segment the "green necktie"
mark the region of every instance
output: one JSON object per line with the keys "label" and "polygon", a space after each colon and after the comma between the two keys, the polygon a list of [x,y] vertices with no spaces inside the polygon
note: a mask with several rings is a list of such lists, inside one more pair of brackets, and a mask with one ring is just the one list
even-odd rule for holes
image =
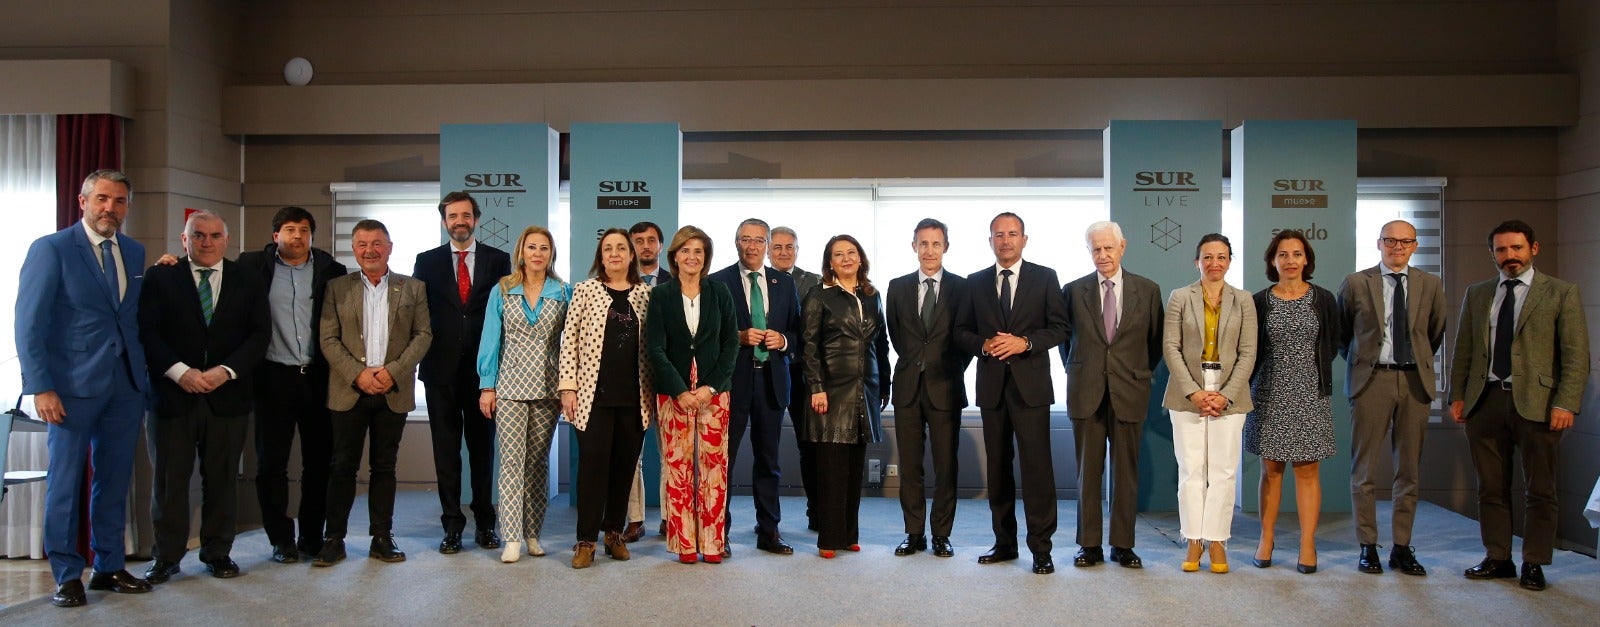
{"label": "green necktie", "polygon": [[209,326],[212,321],[214,308],[212,287],[209,281],[210,276],[216,270],[208,268],[202,268],[197,271],[200,273],[200,281],[198,285],[198,290],[202,312],[207,325]]}
{"label": "green necktie", "polygon": [[[757,271],[748,272],[750,287],[750,310],[753,329],[767,330],[767,325],[763,294],[761,288],[761,273]],[[768,358],[768,352],[763,344],[758,344],[754,349],[754,358],[756,362],[766,362]]]}

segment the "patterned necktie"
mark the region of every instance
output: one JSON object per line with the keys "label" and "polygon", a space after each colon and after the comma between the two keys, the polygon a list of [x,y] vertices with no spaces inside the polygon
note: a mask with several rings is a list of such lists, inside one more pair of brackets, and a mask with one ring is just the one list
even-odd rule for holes
{"label": "patterned necktie", "polygon": [[920,309],[920,316],[926,333],[932,330],[934,314],[937,296],[935,290],[936,281],[931,278],[927,278],[923,281],[926,287],[923,297],[923,303]]}
{"label": "patterned necktie", "polygon": [[1108,344],[1114,341],[1117,329],[1118,311],[1118,302],[1114,288],[1116,283],[1108,279],[1103,281],[1105,289],[1103,300],[1103,322],[1106,332],[1106,339]]}
{"label": "patterned necktie", "polygon": [[199,295],[201,309],[207,325],[211,324],[213,318],[214,306],[213,290],[209,278],[216,271],[210,268],[201,268],[197,270],[200,275],[200,280],[197,287]]}
{"label": "patterned necktie", "polygon": [[[750,312],[753,329],[767,330],[767,319],[765,311],[763,294],[761,288],[761,273],[757,271],[752,271],[748,273],[750,288]],[[756,362],[766,362],[768,358],[768,352],[763,344],[758,344],[754,350],[754,358]]]}
{"label": "patterned necktie", "polygon": [[458,258],[456,269],[459,299],[463,305],[467,304],[470,295],[472,279],[466,264],[467,251],[455,251]]}
{"label": "patterned necktie", "polygon": [[120,303],[121,298],[119,280],[115,259],[113,255],[113,243],[109,238],[100,243],[102,263],[105,279],[109,287],[114,303]]}
{"label": "patterned necktie", "polygon": [[1508,279],[1503,282],[1505,293],[1497,315],[1494,338],[1491,373],[1495,379],[1503,381],[1511,377],[1513,370],[1511,360],[1515,320],[1515,305],[1516,297],[1514,289],[1521,282],[1516,279]]}
{"label": "patterned necktie", "polygon": [[1392,355],[1393,363],[1397,365],[1405,365],[1414,363],[1414,359],[1409,331],[1409,320],[1404,275],[1390,272],[1389,276],[1395,280],[1395,286],[1393,291],[1391,308],[1392,314],[1391,333]]}
{"label": "patterned necktie", "polygon": [[1001,278],[1001,286],[999,298],[1003,317],[1008,324],[1012,311],[1013,292],[1010,279],[1014,272],[1006,268],[1000,272]]}

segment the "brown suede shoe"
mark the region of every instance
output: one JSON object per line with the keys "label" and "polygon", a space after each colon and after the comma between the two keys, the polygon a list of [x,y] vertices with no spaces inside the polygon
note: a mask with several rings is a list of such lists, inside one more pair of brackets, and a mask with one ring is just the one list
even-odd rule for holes
{"label": "brown suede shoe", "polygon": [[594,557],[595,543],[588,541],[579,541],[573,548],[574,551],[571,563],[572,568],[577,569],[587,568],[592,565]]}
{"label": "brown suede shoe", "polygon": [[622,534],[623,540],[628,543],[633,543],[642,539],[644,535],[644,523],[641,521],[629,522]]}
{"label": "brown suede shoe", "polygon": [[621,561],[625,561],[630,559],[631,555],[626,543],[621,533],[608,531],[604,535],[604,552],[613,559]]}

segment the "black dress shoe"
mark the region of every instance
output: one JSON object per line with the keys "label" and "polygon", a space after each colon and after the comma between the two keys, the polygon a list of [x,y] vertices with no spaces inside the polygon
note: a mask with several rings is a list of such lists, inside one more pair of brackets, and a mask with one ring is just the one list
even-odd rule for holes
{"label": "black dress shoe", "polygon": [[1521,568],[1521,574],[1519,583],[1522,588],[1535,591],[1542,591],[1546,589],[1546,581],[1540,565],[1524,562]]}
{"label": "black dress shoe", "polygon": [[1074,567],[1091,567],[1104,561],[1103,551],[1101,547],[1096,546],[1094,547],[1080,547],[1074,558]]}
{"label": "black dress shoe", "polygon": [[1033,574],[1051,574],[1055,572],[1055,568],[1051,557],[1049,553],[1035,553],[1033,557],[1034,558],[1032,570]]}
{"label": "black dress shoe", "polygon": [[145,572],[145,580],[152,584],[159,584],[166,583],[173,576],[181,573],[179,563],[159,560],[157,560],[150,565]]}
{"label": "black dress shoe", "polygon": [[241,573],[238,564],[228,557],[214,560],[201,560],[205,565],[207,570],[214,578],[225,579],[238,577]]}
{"label": "black dress shoe", "polygon": [[1113,547],[1109,559],[1123,567],[1128,568],[1142,568],[1142,561],[1132,548],[1123,548]]}
{"label": "black dress shoe", "polygon": [[441,554],[455,554],[460,552],[463,548],[461,532],[447,532],[439,545],[438,549]]}
{"label": "black dress shoe", "polygon": [[74,579],[60,585],[52,597],[52,604],[58,607],[78,607],[86,604],[86,594],[82,581]]}
{"label": "black dress shoe", "polygon": [[784,541],[779,532],[775,531],[769,534],[757,534],[757,548],[767,552],[782,555],[791,555],[794,551],[792,547]]}
{"label": "black dress shoe", "polygon": [[1427,574],[1426,569],[1416,560],[1414,548],[1406,545],[1395,545],[1391,550],[1388,563],[1390,567],[1406,575],[1423,576]]}
{"label": "black dress shoe", "polygon": [[912,555],[919,551],[927,549],[927,541],[926,536],[919,534],[908,534],[905,539],[894,551],[895,556],[907,556]]}
{"label": "black dress shoe", "polygon": [[147,581],[136,577],[124,569],[109,573],[101,573],[97,572],[89,579],[88,589],[97,590],[106,590],[121,593],[142,593],[149,592],[153,586]]}
{"label": "black dress shoe", "polygon": [[502,545],[501,540],[496,530],[492,529],[479,529],[475,532],[474,541],[479,548],[486,549],[499,549]]}
{"label": "black dress shoe", "polygon": [[271,561],[282,564],[292,564],[298,562],[300,550],[294,545],[285,544],[283,545],[274,546]]}
{"label": "black dress shoe", "polygon": [[932,544],[933,554],[937,557],[942,557],[946,558],[954,556],[953,546],[947,536],[934,536]]}
{"label": "black dress shoe", "polygon": [[407,559],[405,553],[398,549],[392,535],[384,535],[373,536],[368,556],[389,563],[403,562]]}
{"label": "black dress shoe", "polygon": [[1378,554],[1377,544],[1362,544],[1358,561],[1358,571],[1371,574],[1380,574],[1384,571]]}
{"label": "black dress shoe", "polygon": [[322,548],[316,555],[312,563],[313,567],[328,567],[345,559],[346,555],[344,542],[342,538],[329,538],[324,540]]}
{"label": "black dress shoe", "polygon": [[993,564],[1016,560],[1019,556],[1018,551],[1014,548],[1008,549],[996,546],[986,553],[979,556],[977,560],[978,564]]}
{"label": "black dress shoe", "polygon": [[1510,560],[1499,560],[1486,557],[1477,565],[1468,569],[1464,572],[1465,578],[1481,580],[1518,577],[1516,564]]}
{"label": "black dress shoe", "polygon": [[320,538],[314,539],[302,539],[297,542],[294,547],[303,555],[307,557],[315,557],[321,550],[324,544],[324,540]]}

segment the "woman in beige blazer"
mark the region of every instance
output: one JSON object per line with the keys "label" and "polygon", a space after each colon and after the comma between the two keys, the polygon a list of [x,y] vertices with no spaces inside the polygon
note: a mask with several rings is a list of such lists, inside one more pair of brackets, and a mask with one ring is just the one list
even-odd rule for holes
{"label": "woman in beige blazer", "polygon": [[588,280],[575,285],[563,332],[558,371],[560,397],[564,418],[576,428],[580,454],[577,478],[577,539],[572,560],[573,569],[591,566],[600,530],[605,532],[604,553],[620,561],[631,557],[621,533],[626,522],[629,497],[643,440],[653,412],[652,381],[644,337],[650,291],[638,274],[633,246],[626,230],[613,228],[602,234]]}
{"label": "woman in beige blazer", "polygon": [[1171,374],[1162,405],[1170,410],[1175,455],[1178,463],[1178,493],[1181,533],[1189,544],[1181,569],[1188,572],[1198,571],[1205,541],[1210,543],[1210,571],[1228,573],[1225,543],[1229,538],[1235,497],[1235,478],[1241,457],[1242,429],[1246,415],[1252,409],[1249,384],[1257,349],[1257,319],[1251,293],[1226,284],[1224,279],[1231,262],[1231,244],[1223,234],[1209,234],[1201,238],[1195,255],[1201,280],[1172,292],[1166,309],[1163,340],[1164,359]]}

